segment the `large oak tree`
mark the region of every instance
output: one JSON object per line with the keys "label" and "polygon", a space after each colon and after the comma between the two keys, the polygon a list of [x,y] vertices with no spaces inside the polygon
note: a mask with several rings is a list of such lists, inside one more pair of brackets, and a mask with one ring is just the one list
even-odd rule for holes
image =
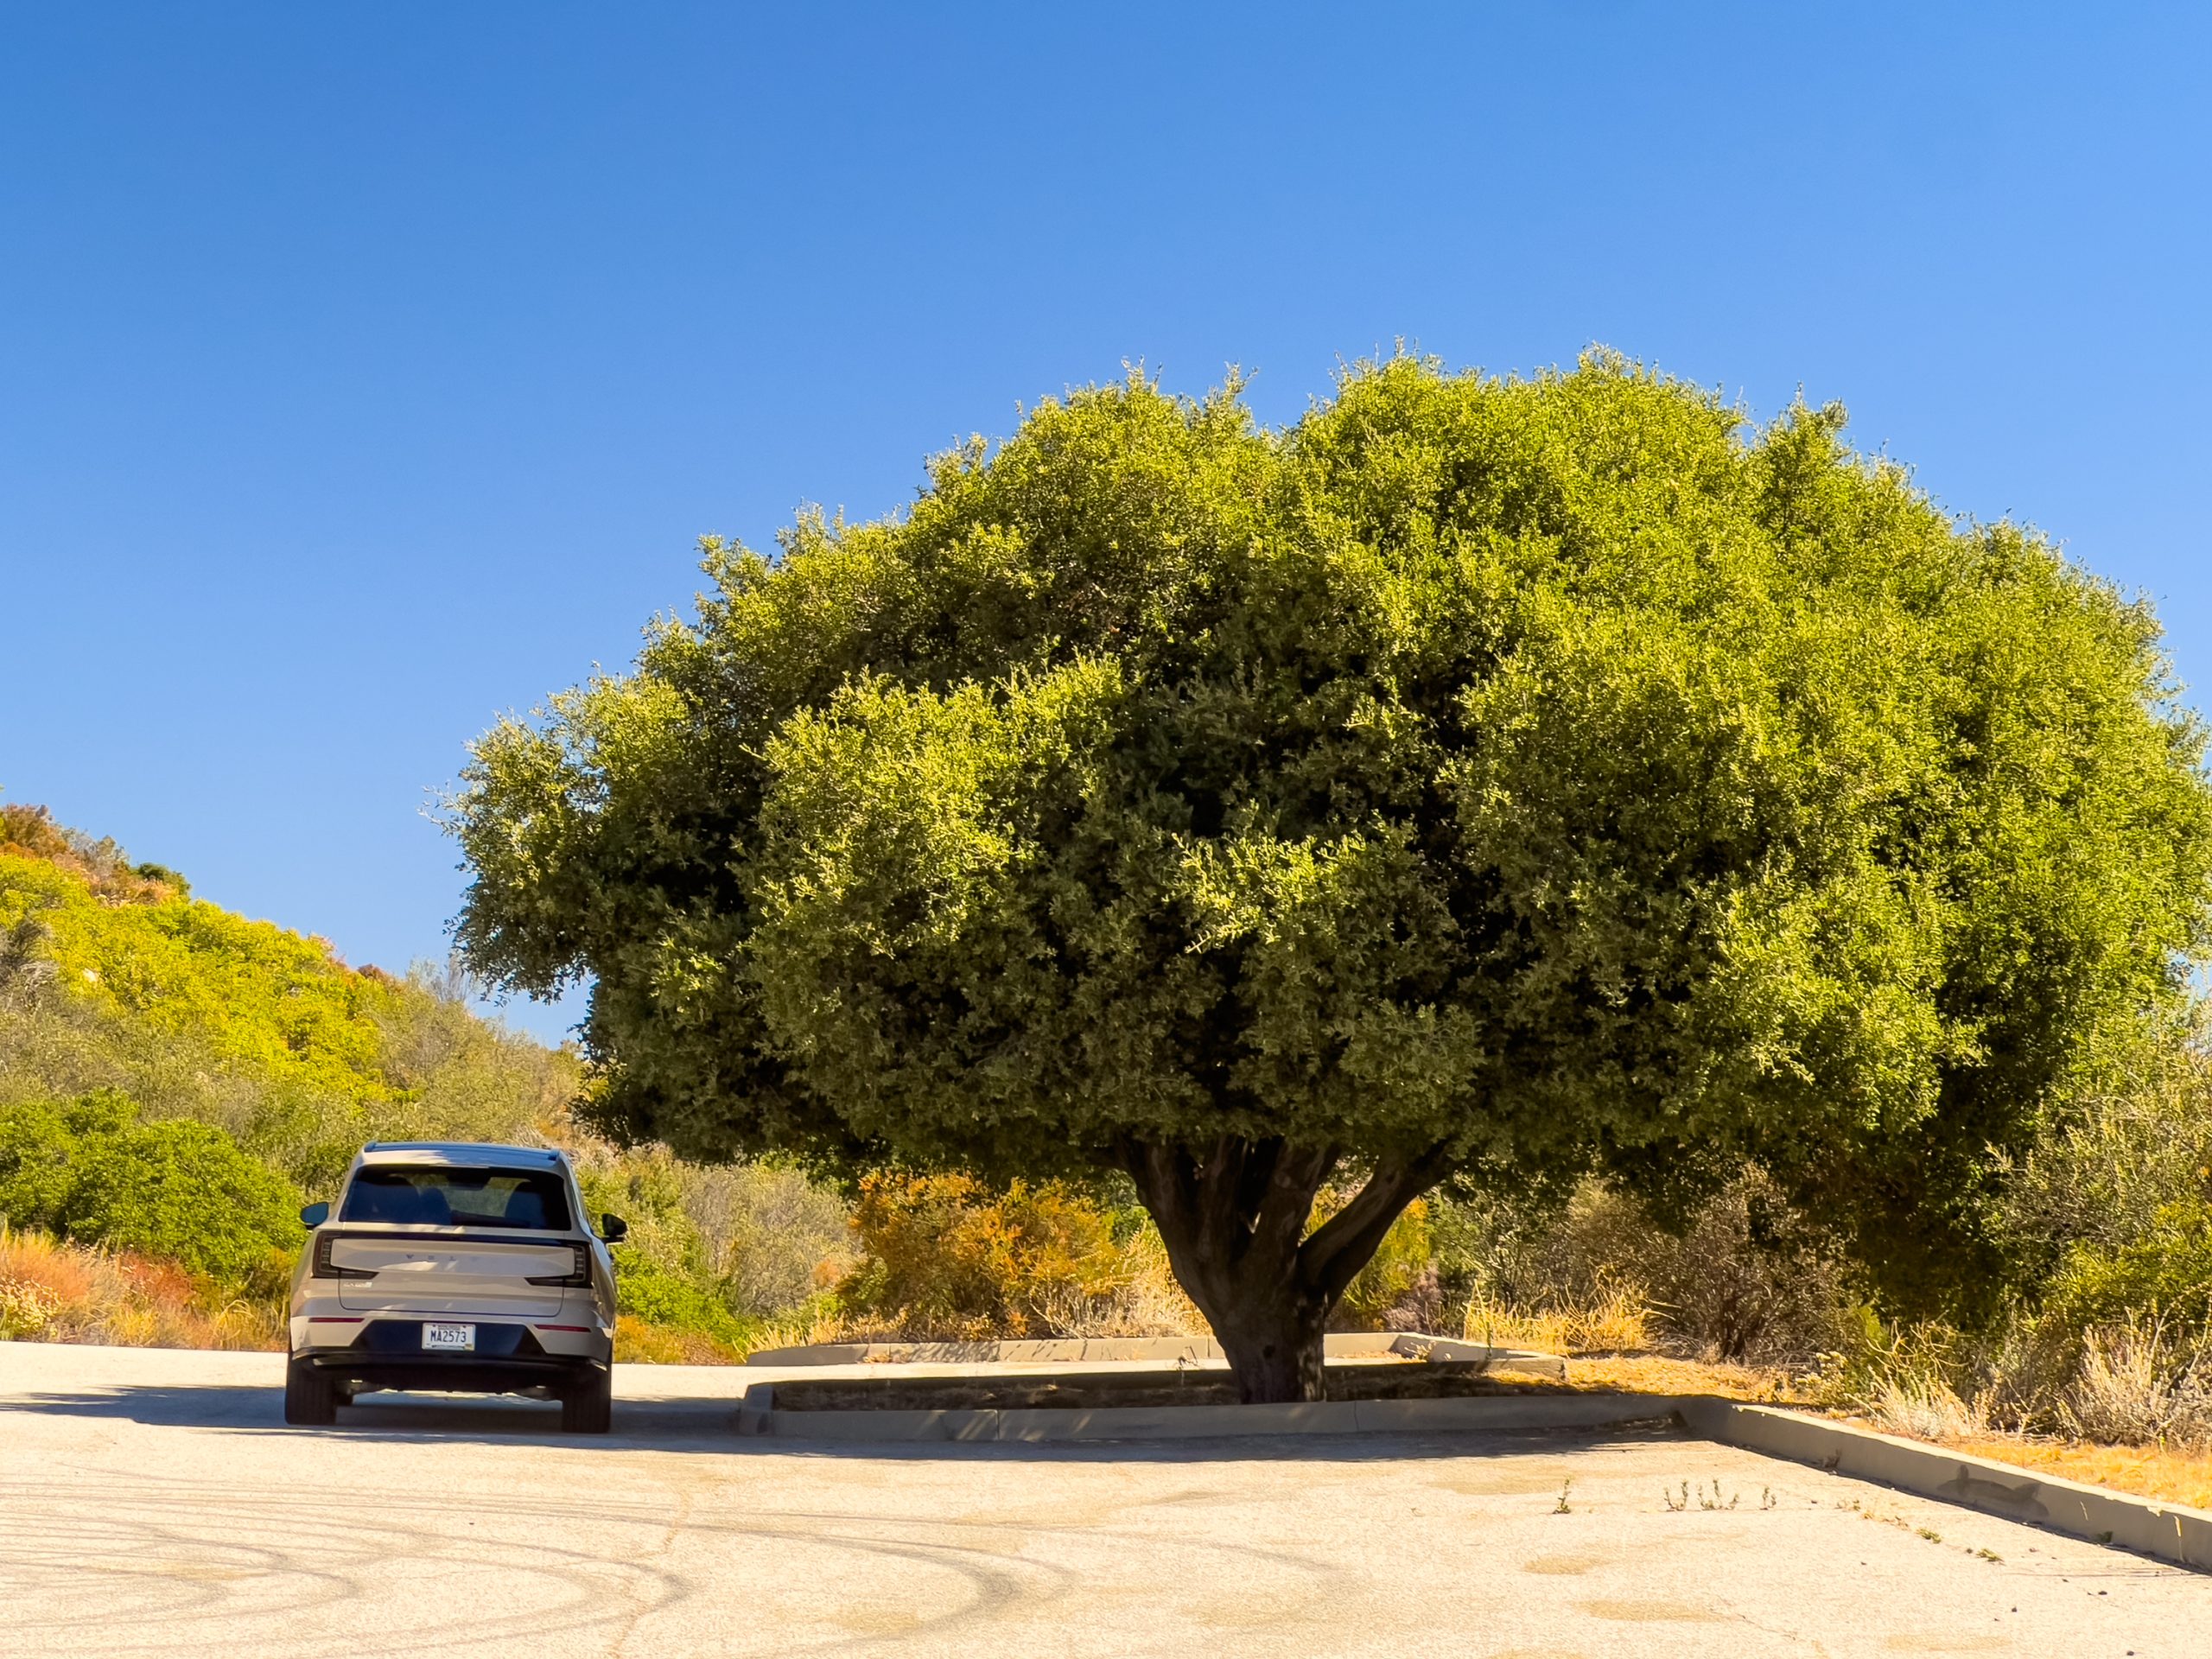
{"label": "large oak tree", "polygon": [[[588,977],[604,1123],[702,1158],[779,1148],[848,1168],[888,1160],[999,1174],[1116,1170],[1130,1178],[1252,1400],[1313,1397],[1327,1313],[1408,1201],[1440,1181],[1545,1187],[1598,1170],[1667,1201],[1759,1160],[1808,1207],[1844,1226],[1891,1296],[1924,1306],[1967,1306],[2000,1268],[1987,1221],[1998,1181],[2087,1064],[2175,997],[2202,936],[2209,837],[2198,728],[2174,703],[2152,618],[2017,527],[1954,525],[1894,467],[1850,453],[1836,412],[1800,409],[1758,432],[1709,395],[1599,354],[1572,373],[1497,381],[1404,359],[1359,369],[1288,430],[1255,427],[1234,390],[1192,403],[1138,379],[1038,406],[1008,440],[942,456],[911,512],[861,527],[803,518],[772,557],[710,541],[697,620],[656,625],[632,673],[595,680],[481,739],[450,818],[474,876],[458,934],[480,971],[539,995]],[[1352,1195],[1313,1225],[1325,1183]]]}

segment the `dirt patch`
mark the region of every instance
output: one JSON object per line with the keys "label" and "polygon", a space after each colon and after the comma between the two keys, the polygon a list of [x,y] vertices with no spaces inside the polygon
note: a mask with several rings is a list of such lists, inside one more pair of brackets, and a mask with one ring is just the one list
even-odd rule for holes
{"label": "dirt patch", "polygon": [[1725,1623],[1723,1615],[1705,1605],[1671,1599],[1603,1599],[1579,1603],[1580,1609],[1592,1617],[1613,1622],[1631,1623]]}
{"label": "dirt patch", "polygon": [[[1236,1383],[1224,1370],[1188,1370],[1176,1373],[1082,1373],[933,1378],[875,1377],[782,1382],[774,1387],[776,1410],[915,1410],[1147,1408],[1239,1404]],[[1408,1400],[1502,1395],[1569,1395],[1581,1391],[1559,1383],[1484,1373],[1476,1366],[1383,1361],[1372,1365],[1332,1365],[1325,1379],[1330,1401]]]}

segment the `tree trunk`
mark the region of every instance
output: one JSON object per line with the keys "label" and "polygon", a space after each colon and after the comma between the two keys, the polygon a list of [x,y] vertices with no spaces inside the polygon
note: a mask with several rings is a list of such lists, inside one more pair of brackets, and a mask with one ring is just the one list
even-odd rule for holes
{"label": "tree trunk", "polygon": [[1252,1141],[1224,1135],[1200,1159],[1184,1148],[1132,1145],[1124,1154],[1140,1195],[1160,1229],[1176,1279],[1210,1322],[1247,1403],[1312,1401],[1324,1398],[1323,1336],[1329,1313],[1408,1204],[1442,1176],[1447,1165],[1442,1147],[1413,1160],[1381,1164],[1349,1204],[1308,1235],[1313,1198],[1341,1160],[1334,1148],[1300,1148],[1279,1140]]}
{"label": "tree trunk", "polygon": [[1208,1319],[1239,1385],[1240,1396],[1245,1402],[1312,1401],[1325,1398],[1325,1332],[1327,1306],[1232,1304],[1217,1312],[1208,1311]]}

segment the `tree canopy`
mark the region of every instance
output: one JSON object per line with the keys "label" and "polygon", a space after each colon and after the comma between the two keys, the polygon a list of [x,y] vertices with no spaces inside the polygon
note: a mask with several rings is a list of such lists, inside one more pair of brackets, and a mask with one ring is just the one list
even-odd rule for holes
{"label": "tree canopy", "polygon": [[[1758,1160],[1807,1208],[1842,1225],[1892,1296],[1928,1307],[1967,1304],[2001,1272],[1986,1222],[2003,1171],[2099,1053],[2175,1002],[2204,937],[2209,816],[2199,727],[2175,702],[2153,616],[2016,525],[1955,525],[1897,467],[1851,452],[1840,410],[1796,409],[1758,431],[1712,395],[1598,353],[1572,372],[1497,380],[1405,357],[1359,368],[1287,430],[1255,425],[1236,388],[1189,401],[1140,378],[1038,405],[1009,439],[942,455],[910,512],[867,525],[802,517],[772,557],[710,539],[696,620],[656,624],[632,673],[596,679],[480,739],[450,814],[473,876],[458,937],[480,972],[537,995],[587,976],[603,1123],[703,1158],[779,1147],[849,1168],[893,1161],[995,1174],[1127,1172],[1253,1398],[1311,1395],[1326,1311],[1407,1202],[1439,1179],[1540,1188],[1600,1171],[1664,1201]],[[1325,1182],[1359,1188],[1317,1229],[1312,1205]]]}

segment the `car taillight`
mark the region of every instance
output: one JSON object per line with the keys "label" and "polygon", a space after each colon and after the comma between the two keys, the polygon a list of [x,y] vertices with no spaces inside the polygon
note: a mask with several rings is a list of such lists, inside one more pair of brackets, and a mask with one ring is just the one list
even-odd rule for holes
{"label": "car taillight", "polygon": [[332,1262],[332,1251],[336,1239],[328,1234],[317,1238],[310,1276],[320,1279],[373,1279],[376,1275],[374,1271],[338,1266]]}
{"label": "car taillight", "polygon": [[563,1274],[528,1277],[526,1282],[535,1286],[579,1287],[590,1284],[590,1260],[588,1248],[581,1244],[572,1244],[568,1247],[573,1253],[573,1265],[570,1271]]}

